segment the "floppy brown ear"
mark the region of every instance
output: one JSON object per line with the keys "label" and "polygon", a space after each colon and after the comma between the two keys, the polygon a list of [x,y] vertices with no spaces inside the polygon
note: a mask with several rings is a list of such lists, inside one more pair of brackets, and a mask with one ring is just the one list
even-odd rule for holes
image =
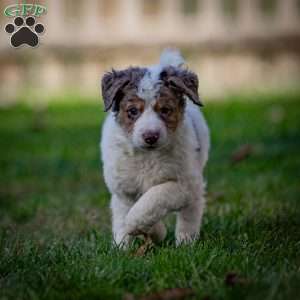
{"label": "floppy brown ear", "polygon": [[117,111],[119,103],[124,95],[122,90],[129,82],[129,81],[128,77],[124,76],[122,76],[121,72],[120,72],[113,70],[112,71],[107,73],[103,76],[101,85],[103,101],[104,101],[105,111],[108,111],[111,107],[113,111]]}
{"label": "floppy brown ear", "polygon": [[144,75],[147,69],[144,68],[134,67],[130,67],[123,70],[117,71],[113,70],[105,74],[102,79],[102,94],[104,102],[105,108],[105,112],[112,108],[112,111],[117,112],[119,109],[119,105],[127,90],[131,88],[137,89],[138,84],[141,79]]}
{"label": "floppy brown ear", "polygon": [[175,91],[179,92],[187,97],[195,104],[201,106],[203,106],[198,93],[198,78],[196,74],[190,71],[181,69],[180,70],[176,70],[172,69],[174,70],[167,70],[162,72],[166,74],[161,74],[164,79],[163,79],[170,88],[175,90]]}

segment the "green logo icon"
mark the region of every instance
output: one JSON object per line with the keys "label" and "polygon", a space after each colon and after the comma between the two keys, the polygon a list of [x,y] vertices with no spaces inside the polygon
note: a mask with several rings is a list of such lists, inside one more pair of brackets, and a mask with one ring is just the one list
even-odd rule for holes
{"label": "green logo icon", "polygon": [[4,10],[4,15],[7,17],[11,17],[24,16],[31,15],[37,17],[39,17],[47,12],[47,8],[45,6],[38,4],[31,4],[24,3],[20,4],[15,4],[7,6]]}

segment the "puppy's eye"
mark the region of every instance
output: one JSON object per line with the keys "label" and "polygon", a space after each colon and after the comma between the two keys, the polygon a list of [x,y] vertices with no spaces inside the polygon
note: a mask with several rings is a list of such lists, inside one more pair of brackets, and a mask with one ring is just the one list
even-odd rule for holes
{"label": "puppy's eye", "polygon": [[172,113],[172,109],[168,107],[163,107],[160,109],[160,113],[165,116],[166,116]]}
{"label": "puppy's eye", "polygon": [[138,116],[139,112],[139,111],[136,107],[132,107],[127,110],[128,116],[133,117],[134,117]]}

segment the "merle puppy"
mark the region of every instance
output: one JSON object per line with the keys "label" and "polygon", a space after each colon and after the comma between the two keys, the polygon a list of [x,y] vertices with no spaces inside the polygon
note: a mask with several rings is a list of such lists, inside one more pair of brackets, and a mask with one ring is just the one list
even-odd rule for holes
{"label": "merle puppy", "polygon": [[106,73],[102,80],[102,93],[106,112],[110,111],[103,127],[101,146],[105,181],[112,195],[111,202],[113,235],[116,244],[127,247],[134,235],[142,233],[149,234],[155,242],[165,239],[166,229],[162,219],[171,212],[177,212],[176,237],[177,244],[190,242],[198,237],[205,203],[204,196],[205,185],[203,178],[203,170],[208,158],[209,144],[209,131],[203,116],[198,108],[201,104],[198,93],[198,76],[183,66],[184,62],[179,52],[174,50],[167,50],[162,53],[159,64],[149,67],[133,67],[123,70]]}

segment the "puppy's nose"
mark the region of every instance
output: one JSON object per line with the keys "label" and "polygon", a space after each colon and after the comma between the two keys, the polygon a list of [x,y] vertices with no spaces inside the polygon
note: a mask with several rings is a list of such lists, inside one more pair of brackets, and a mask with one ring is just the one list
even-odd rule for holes
{"label": "puppy's nose", "polygon": [[159,138],[160,135],[158,131],[148,131],[146,132],[142,135],[144,140],[147,144],[152,145],[156,143]]}

